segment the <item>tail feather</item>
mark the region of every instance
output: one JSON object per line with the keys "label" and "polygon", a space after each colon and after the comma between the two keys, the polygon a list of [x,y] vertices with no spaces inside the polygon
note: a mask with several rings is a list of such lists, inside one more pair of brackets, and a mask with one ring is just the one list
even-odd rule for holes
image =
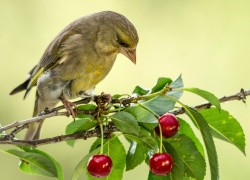
{"label": "tail feather", "polygon": [[[27,80],[15,88],[10,92],[10,95],[13,95],[20,92],[24,90],[27,90],[29,82],[30,82],[30,79],[27,79]],[[24,99],[26,96],[25,94]],[[27,94],[27,93],[28,92],[24,93]]]}
{"label": "tail feather", "polygon": [[[36,92],[36,96],[34,108],[33,115],[33,117],[37,116],[40,113],[46,108],[52,108],[60,101],[58,100],[52,101],[44,100],[40,98],[38,92]],[[44,121],[44,119],[37,122],[31,123],[28,128],[24,139],[27,140],[32,140],[39,139],[42,125]]]}
{"label": "tail feather", "polygon": [[32,76],[36,70],[36,67],[38,66],[34,66],[34,68],[32,68],[28,75],[29,75],[29,78],[21,84],[15,88],[10,92],[10,95],[13,95],[20,92],[24,90],[26,90],[24,97],[24,99],[25,99],[29,92],[31,88],[28,88],[28,86],[30,82]]}

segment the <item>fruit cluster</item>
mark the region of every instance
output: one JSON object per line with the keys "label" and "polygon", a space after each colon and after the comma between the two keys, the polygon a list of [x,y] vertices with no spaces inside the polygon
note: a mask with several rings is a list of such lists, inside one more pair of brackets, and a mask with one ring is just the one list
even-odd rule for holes
{"label": "fruit cluster", "polygon": [[[89,159],[87,167],[89,173],[93,176],[98,178],[102,178],[108,176],[110,173],[112,169],[112,161],[110,157],[106,155],[102,154],[96,154],[98,155],[94,155]],[[156,175],[161,175],[159,176],[165,175],[171,172],[173,165],[173,160],[171,155],[167,153],[162,153],[160,148],[160,152],[152,155],[149,161],[149,166],[152,173]],[[174,115],[170,113],[167,113],[158,118],[159,126],[156,127],[155,130],[156,133],[161,136],[167,138],[174,136],[177,132],[179,128],[179,123],[177,119]]]}

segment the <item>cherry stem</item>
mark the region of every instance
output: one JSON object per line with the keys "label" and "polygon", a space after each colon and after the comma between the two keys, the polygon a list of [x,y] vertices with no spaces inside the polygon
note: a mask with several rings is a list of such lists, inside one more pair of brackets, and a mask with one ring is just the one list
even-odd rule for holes
{"label": "cherry stem", "polygon": [[162,129],[160,124],[157,126],[159,126],[160,136],[160,142],[159,149],[159,153],[162,153],[162,147],[163,145],[162,140],[163,142]]}
{"label": "cherry stem", "polygon": [[101,145],[100,154],[103,154],[103,150],[104,136],[103,128],[103,124],[104,123],[100,122],[100,126],[101,136]]}

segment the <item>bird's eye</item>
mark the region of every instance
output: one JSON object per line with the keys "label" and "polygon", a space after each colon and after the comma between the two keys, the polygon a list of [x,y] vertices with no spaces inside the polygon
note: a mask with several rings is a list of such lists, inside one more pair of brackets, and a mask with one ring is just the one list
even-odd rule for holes
{"label": "bird's eye", "polygon": [[118,39],[118,44],[123,47],[129,47],[129,45],[120,39]]}

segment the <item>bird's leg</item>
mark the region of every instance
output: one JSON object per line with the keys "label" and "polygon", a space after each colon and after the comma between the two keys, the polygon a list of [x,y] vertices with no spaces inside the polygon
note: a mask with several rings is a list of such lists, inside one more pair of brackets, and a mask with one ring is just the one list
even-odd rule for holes
{"label": "bird's leg", "polygon": [[60,99],[64,106],[67,111],[67,113],[73,117],[75,119],[77,114],[76,113],[76,107],[75,103],[73,103],[67,100],[63,97],[62,96],[58,99]]}

